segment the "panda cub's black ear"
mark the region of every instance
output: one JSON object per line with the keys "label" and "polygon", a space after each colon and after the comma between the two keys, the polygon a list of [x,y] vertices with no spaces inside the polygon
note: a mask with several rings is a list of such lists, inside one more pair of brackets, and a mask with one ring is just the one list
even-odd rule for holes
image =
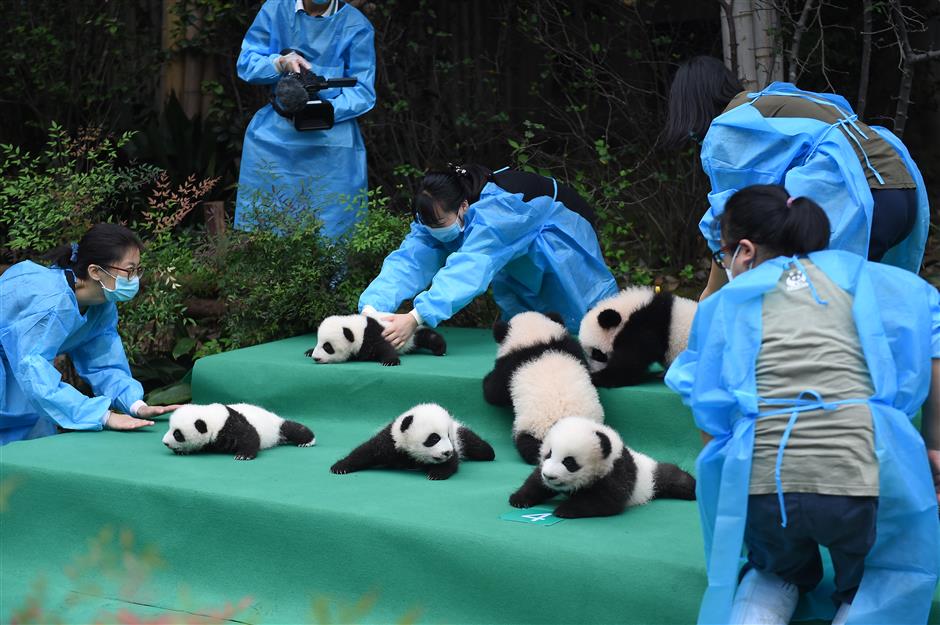
{"label": "panda cub's black ear", "polygon": [[497,343],[502,343],[508,333],[509,329],[509,325],[506,321],[499,320],[494,323],[493,328],[493,334],[494,338]]}
{"label": "panda cub's black ear", "polygon": [[200,433],[205,434],[207,431],[207,426],[205,422],[201,419],[197,419],[194,424],[195,429]]}
{"label": "panda cub's black ear", "polygon": [[402,421],[400,427],[400,432],[405,432],[409,428],[413,421],[413,415],[407,415]]}
{"label": "panda cub's black ear", "polygon": [[563,326],[566,326],[563,317],[557,312],[552,311],[547,313],[546,312],[546,316],[553,321]]}
{"label": "panda cub's black ear", "polygon": [[612,448],[610,440],[607,435],[600,431],[596,431],[596,434],[599,439],[600,444],[603,457],[606,458],[611,454]]}
{"label": "panda cub's black ear", "polygon": [[344,326],[343,331],[344,336],[350,343],[354,342],[355,338],[353,333],[349,328],[345,327]]}
{"label": "panda cub's black ear", "polygon": [[616,310],[610,309],[605,309],[598,314],[598,323],[602,329],[610,329],[616,327],[621,323],[622,319],[621,315]]}

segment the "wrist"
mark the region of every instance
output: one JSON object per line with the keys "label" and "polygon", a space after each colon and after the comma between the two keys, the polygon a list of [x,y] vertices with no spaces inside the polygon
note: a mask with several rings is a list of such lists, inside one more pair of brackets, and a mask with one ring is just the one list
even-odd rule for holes
{"label": "wrist", "polygon": [[143,400],[137,400],[130,406],[129,411],[131,416],[137,417],[140,409],[149,405]]}
{"label": "wrist", "polygon": [[102,429],[104,429],[108,427],[108,423],[112,412],[109,408],[109,410],[106,410],[102,418],[100,424],[101,422]]}
{"label": "wrist", "polygon": [[417,310],[413,308],[409,313],[416,325],[420,325],[423,323],[423,319],[420,314]]}

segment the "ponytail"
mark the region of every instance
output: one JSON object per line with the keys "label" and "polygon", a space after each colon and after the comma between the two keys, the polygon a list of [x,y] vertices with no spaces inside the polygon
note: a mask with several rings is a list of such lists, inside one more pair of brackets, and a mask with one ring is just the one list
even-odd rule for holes
{"label": "ponytail", "polygon": [[124,225],[102,223],[93,226],[77,243],[64,244],[51,250],[43,255],[44,259],[51,262],[53,266],[70,270],[77,278],[87,279],[89,265],[108,266],[120,261],[127,251],[134,248],[142,251],[144,246],[138,236]]}
{"label": "ponytail", "polygon": [[810,198],[804,197],[791,198],[785,188],[779,185],[754,185],[738,191],[728,200],[721,218],[721,227],[725,240],[730,242],[748,239],[755,243],[766,247],[776,255],[802,255],[827,248],[830,236],[830,222],[822,208]]}
{"label": "ponytail", "polygon": [[490,169],[479,164],[457,165],[449,164],[447,168],[428,172],[419,184],[414,203],[415,215],[419,222],[432,227],[440,223],[437,210],[441,210],[445,213],[456,213],[464,200],[471,204],[479,200],[480,193],[492,174]]}

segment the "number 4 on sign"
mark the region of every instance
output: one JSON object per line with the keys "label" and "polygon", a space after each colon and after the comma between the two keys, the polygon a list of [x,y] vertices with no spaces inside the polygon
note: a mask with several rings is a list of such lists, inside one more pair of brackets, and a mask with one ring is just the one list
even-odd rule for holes
{"label": "number 4 on sign", "polygon": [[546,508],[531,508],[524,510],[514,510],[499,516],[503,520],[524,523],[532,525],[545,526],[553,525],[564,520],[553,515],[552,509]]}

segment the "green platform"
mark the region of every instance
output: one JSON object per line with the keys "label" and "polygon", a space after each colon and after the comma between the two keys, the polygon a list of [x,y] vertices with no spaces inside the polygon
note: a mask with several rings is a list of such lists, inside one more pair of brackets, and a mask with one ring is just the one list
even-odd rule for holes
{"label": "green platform", "polygon": [[[166,429],[164,422],[146,432],[70,434],[0,447],[3,491],[12,488],[0,517],[0,619],[8,623],[39,575],[47,580],[46,609],[75,623],[128,608],[136,613],[201,612],[250,596],[251,604],[231,617],[236,622],[265,623],[324,622],[313,603],[328,598],[333,621],[392,623],[420,612],[419,622],[447,624],[504,623],[693,623],[706,579],[695,503],[661,500],[613,518],[569,520],[544,528],[499,519],[512,510],[506,499],[531,471],[518,457],[510,441],[511,413],[484,403],[480,380],[492,365],[496,348],[487,331],[445,329],[450,354],[442,358],[419,354],[404,357],[401,367],[385,368],[376,363],[317,365],[302,355],[315,339],[300,337],[202,359],[192,377],[195,402],[252,402],[307,424],[317,433],[316,447],[265,450],[252,462],[238,462],[227,456],[174,456],[159,442]],[[418,473],[376,471],[336,477],[327,471],[331,464],[411,405],[438,401],[494,445],[498,458],[492,463],[463,463],[457,476],[434,483]],[[609,421],[634,448],[691,469],[700,444],[687,409],[660,383],[601,393]],[[126,582],[127,560],[79,559],[102,526],[132,531],[124,548],[134,554],[147,544],[159,554],[162,566],[144,565],[140,584]],[[336,606],[350,606],[365,596],[376,600],[355,617],[336,615]]]}

